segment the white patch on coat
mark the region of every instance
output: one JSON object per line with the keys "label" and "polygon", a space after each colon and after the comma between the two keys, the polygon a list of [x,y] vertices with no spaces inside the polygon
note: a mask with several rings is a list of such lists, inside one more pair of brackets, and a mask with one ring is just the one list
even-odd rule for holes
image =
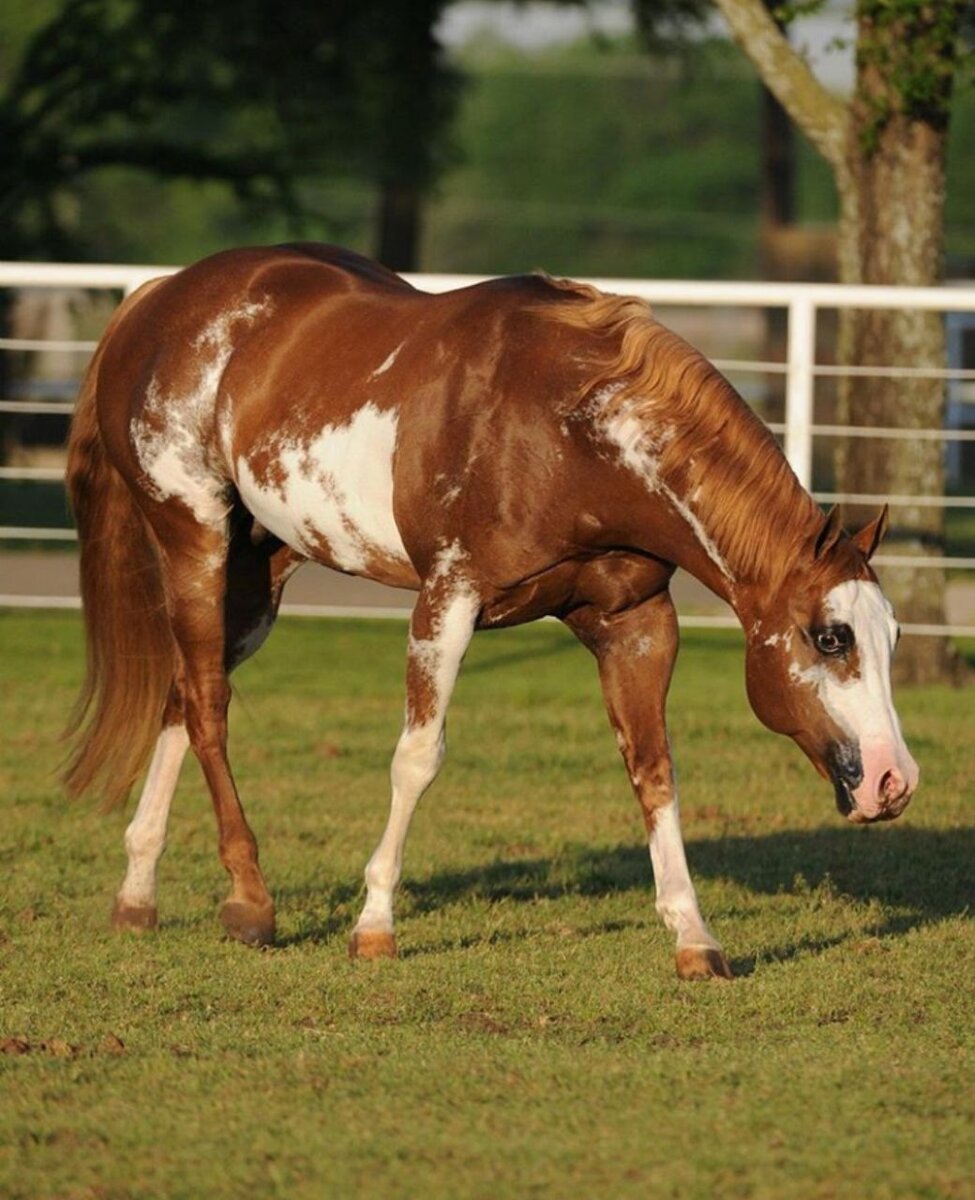
{"label": "white patch on coat", "polygon": [[673,506],[686,521],[691,528],[695,536],[707,555],[729,581],[733,582],[734,578],[732,574],[700,520],[687,504],[680,500],[674,492],[665,484],[661,484],[660,489],[667,497]]}
{"label": "white patch on coat", "polygon": [[136,907],[154,907],[156,900],[156,868],[165,848],[167,823],[172,798],[189,742],[185,727],[181,724],[165,727],[158,739],[136,812],[126,831],[125,844],[128,857],[127,872],[117,897],[120,904]]}
{"label": "white patch on coat", "polygon": [[667,928],[676,934],[678,950],[689,948],[721,949],[701,916],[695,891],[688,869],[679,819],[678,803],[676,794],[673,800],[655,810],[653,827],[649,840],[649,847],[656,889],[656,908]]}
{"label": "white patch on coat", "polygon": [[776,647],[781,643],[787,652],[790,648],[794,629],[790,628],[782,633],[775,633],[764,639],[763,644],[768,647]]}
{"label": "white patch on coat", "polygon": [[426,581],[428,588],[446,583],[446,599],[432,621],[432,629],[430,638],[417,639],[411,631],[408,643],[408,654],[419,666],[438,698],[452,687],[457,668],[453,667],[453,674],[444,675],[445,663],[449,667],[457,652],[456,640],[451,634],[451,627],[463,631],[470,622],[476,622],[480,600],[463,568],[468,556],[458,539],[448,544],[441,544]]}
{"label": "white patch on coat", "polygon": [[230,507],[221,470],[207,454],[216,421],[218,443],[225,454],[227,431],[222,414],[218,417],[216,406],[221,380],[235,348],[231,333],[236,324],[253,321],[269,309],[268,302],[249,302],[223,313],[203,329],[193,344],[198,353],[196,380],[185,392],[167,392],[155,376],[148,385],[142,414],[133,419],[130,428],[131,441],[154,498],[160,502],[175,497],[185,504],[201,524],[223,529]]}
{"label": "white patch on coat", "polygon": [[468,557],[467,553],[458,539],[450,543],[442,543],[435,557],[429,576],[429,582],[434,583],[458,574],[458,586],[469,586],[460,576],[459,567]]}
{"label": "white patch on coat", "polygon": [[377,378],[388,371],[394,364],[405,343],[404,341],[392,351],[378,368],[371,373],[370,378],[373,379]]}
{"label": "white patch on coat", "polygon": [[479,597],[466,579],[458,579],[455,587],[436,622],[432,636],[427,639],[416,639],[411,635],[409,642],[409,654],[419,662],[436,698],[436,719],[442,720],[446,713],[446,707],[462,659],[470,640],[480,605]]}
{"label": "white patch on coat", "polygon": [[294,440],[272,444],[282,482],[266,485],[257,481],[245,454],[237,457],[236,481],[243,503],[262,525],[295,550],[313,558],[320,541],[326,542],[332,563],[352,573],[367,571],[371,554],[377,553],[406,563],[409,559],[393,515],[393,460],[396,441],[397,415],[393,410],[382,411],[368,402],[342,426],[327,426],[309,441]]}
{"label": "white patch on coat", "polygon": [[643,480],[649,491],[662,495],[689,526],[695,538],[709,558],[729,581],[733,581],[733,577],[712,539],[688,501],[679,497],[662,477],[660,459],[661,452],[676,434],[670,426],[648,429],[646,419],[638,414],[634,405],[624,404],[607,416],[605,412],[606,405],[617,395],[623,385],[615,382],[597,392],[590,403],[599,432],[618,449],[620,459],[626,467]]}
{"label": "white patch on coat", "polygon": [[[358,932],[393,932],[393,895],[401,874],[403,850],[410,822],[417,803],[437,774],[445,752],[444,722],[447,708],[460,666],[476,624],[479,600],[469,581],[458,573],[454,576],[456,587],[435,616],[432,637],[423,639],[410,638],[409,655],[419,660],[434,692],[435,704],[433,715],[423,724],[411,726],[408,717],[393,756],[391,768],[392,797],[389,818],[383,835],[365,870],[367,898],[356,926]],[[450,556],[455,565],[459,558]]]}
{"label": "white patch on coat", "polygon": [[229,402],[221,405],[217,415],[217,440],[225,464],[231,464],[233,457],[233,435],[234,431],[232,411]]}
{"label": "white patch on coat", "polygon": [[438,471],[433,478],[433,491],[435,495],[439,495],[439,502],[445,507],[449,507],[460,497],[462,489],[459,482],[452,482],[446,473]]}
{"label": "white patch on coat", "polygon": [[645,657],[651,654],[653,649],[653,641],[649,634],[642,633],[633,633],[625,638],[620,647],[623,652],[633,658]]}

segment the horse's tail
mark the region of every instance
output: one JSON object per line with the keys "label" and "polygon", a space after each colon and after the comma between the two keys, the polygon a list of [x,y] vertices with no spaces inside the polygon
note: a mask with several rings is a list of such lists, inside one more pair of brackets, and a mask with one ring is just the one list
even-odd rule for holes
{"label": "horse's tail", "polygon": [[161,728],[163,713],[174,675],[175,653],[164,597],[160,564],[151,532],[124,480],[108,459],[98,422],[95,398],[102,351],[116,324],[152,284],[125,302],[114,317],[88,369],[77,404],[68,443],[67,485],[80,542],[80,580],[87,644],[87,675],[64,736],[74,742],[62,779],[72,799],[92,790],[101,793],[106,808],[123,802],[146,765]]}

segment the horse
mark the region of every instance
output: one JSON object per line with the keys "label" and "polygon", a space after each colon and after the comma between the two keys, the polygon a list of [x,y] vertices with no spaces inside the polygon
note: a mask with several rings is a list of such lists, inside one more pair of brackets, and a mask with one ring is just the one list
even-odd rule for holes
{"label": "horse", "polygon": [[348,947],[354,960],[396,956],[393,905],[410,818],[444,759],[446,707],[473,632],[558,617],[595,657],[608,715],[645,823],[660,916],[676,938],[676,970],[682,979],[731,977],[728,959],[702,917],[685,857],[664,707],[679,641],[669,582],[681,566],[732,606],[744,629],[746,692],[760,721],[794,740],[833,787],[839,812],[857,823],[900,815],[918,785],[918,769],[904,742],[891,694],[889,663],[900,631],[869,562],[887,527],[886,509],[852,536],[820,509],[795,478],[772,435],[710,362],[655,319],[645,302],[541,274],[503,278],[431,295],[365,258],[337,247],[300,243],[226,251],[142,287],[117,309],[88,367],[69,440],[68,486],[80,540],[88,673],[68,731],[76,741],[64,778],[71,797],[94,789],[118,803],[149,767],[125,840],[129,864],[111,915],[116,929],[143,930],[157,926],[156,875],[177,775],[189,746],[202,766],[217,820],[220,858],[232,883],[220,917],[229,936],[257,946],[274,940],[275,912],[227,757],[228,676],[270,633],[288,577],[306,560],[417,592],[406,654],[406,715],[391,763],[392,798],[386,828],[365,869],[366,898]]}

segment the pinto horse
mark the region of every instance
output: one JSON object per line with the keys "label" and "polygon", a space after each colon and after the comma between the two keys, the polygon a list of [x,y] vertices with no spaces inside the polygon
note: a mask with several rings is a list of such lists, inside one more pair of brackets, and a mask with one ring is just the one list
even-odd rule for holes
{"label": "pinto horse", "polygon": [[220,858],[233,884],[221,914],[227,932],[248,944],[271,942],[275,912],[227,758],[228,674],[265,641],[290,574],[306,560],[418,592],[408,638],[405,724],[391,763],[392,801],[386,829],[365,870],[367,897],[349,946],[352,957],[394,956],[393,899],[411,814],[442,763],[447,704],[472,633],[552,615],[561,619],[596,658],[606,705],[647,829],[659,912],[675,936],[681,978],[730,976],[727,959],[701,916],[684,855],[664,708],[679,638],[668,582],[680,565],[733,606],[745,631],[747,690],[756,715],[771,729],[791,736],[834,787],[839,810],[855,822],[896,818],[917,788],[918,770],[902,739],[888,678],[898,627],[868,563],[885,529],[886,511],[852,538],[801,489],[773,438],[721,375],[637,300],[538,275],[499,279],[439,295],[426,294],[366,258],[333,247],[297,244],[227,251],[140,289],[118,309],[90,364],[71,433],[68,480],[79,532],[89,671],[72,726],[77,743],[65,777],[71,795],[99,788],[109,802],[122,798],[149,764],[138,808],[126,834],[128,868],[112,913],[116,928],[145,929],[157,924],[155,877],[178,771],[190,745],[202,766],[217,818]]}

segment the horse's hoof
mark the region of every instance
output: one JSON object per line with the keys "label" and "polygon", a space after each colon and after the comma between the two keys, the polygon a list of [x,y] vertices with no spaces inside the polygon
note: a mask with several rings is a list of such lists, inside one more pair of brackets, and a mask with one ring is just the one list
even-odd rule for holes
{"label": "horse's hoof", "polygon": [[353,931],[348,948],[350,960],[370,960],[384,958],[396,958],[398,952],[395,938],[392,933],[366,930],[362,931]]}
{"label": "horse's hoof", "polygon": [[133,905],[116,898],[111,915],[111,925],[114,930],[141,933],[157,929],[158,924],[158,911],[154,905]]}
{"label": "horse's hoof", "polygon": [[261,905],[231,900],[224,903],[220,915],[223,926],[229,936],[248,945],[257,946],[272,945],[275,939],[275,912],[272,904]]}
{"label": "horse's hoof", "polygon": [[731,967],[724,953],[719,948],[701,947],[689,947],[678,950],[676,957],[676,970],[679,978],[686,981],[714,979],[729,980],[733,978]]}

